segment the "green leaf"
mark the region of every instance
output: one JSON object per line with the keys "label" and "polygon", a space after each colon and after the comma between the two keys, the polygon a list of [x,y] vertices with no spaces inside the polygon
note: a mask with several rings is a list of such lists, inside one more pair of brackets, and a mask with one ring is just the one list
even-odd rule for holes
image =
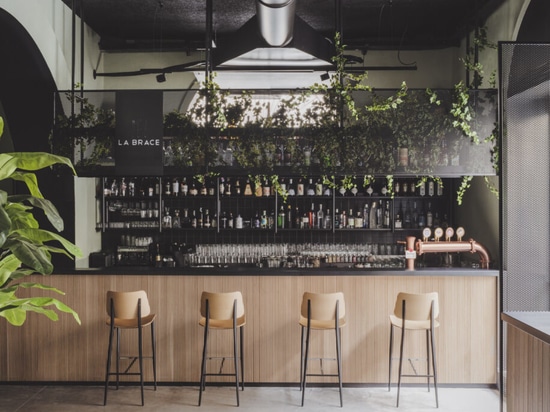
{"label": "green leaf", "polygon": [[37,179],[35,173],[22,171],[17,171],[17,170],[12,173],[11,178],[18,181],[23,181],[27,186],[31,194],[36,197],[43,198],[43,196],[39,189]]}
{"label": "green leaf", "polygon": [[43,243],[50,241],[57,241],[61,243],[66,250],[73,255],[77,257],[82,257],[82,253],[80,249],[75,245],[71,242],[67,240],[63,237],[55,233],[46,230],[38,229],[27,229],[19,229],[13,232],[30,239],[36,242]]}
{"label": "green leaf", "polygon": [[51,262],[51,257],[47,251],[24,238],[10,235],[10,237],[5,244],[18,259],[24,264],[32,268],[42,274],[51,274],[53,270],[53,266]]}
{"label": "green leaf", "polygon": [[26,319],[26,308],[16,307],[10,309],[4,310],[0,310],[0,316],[4,317],[11,324],[15,326],[22,326]]}
{"label": "green leaf", "polygon": [[15,158],[17,168],[22,170],[33,171],[38,170],[57,164],[63,164],[67,166],[76,174],[75,170],[70,159],[45,152],[14,152],[9,154]]}
{"label": "green leaf", "polygon": [[15,255],[11,254],[2,259],[0,262],[0,288],[11,278],[13,273],[19,268],[21,262]]}
{"label": "green leaf", "polygon": [[21,202],[26,201],[35,207],[42,209],[50,222],[55,229],[61,232],[64,228],[63,220],[60,215],[58,211],[52,202],[46,199],[27,195],[14,195],[9,197],[10,202]]}
{"label": "green leaf", "polygon": [[0,115],[0,136],[2,136],[4,127],[4,122],[2,117]]}

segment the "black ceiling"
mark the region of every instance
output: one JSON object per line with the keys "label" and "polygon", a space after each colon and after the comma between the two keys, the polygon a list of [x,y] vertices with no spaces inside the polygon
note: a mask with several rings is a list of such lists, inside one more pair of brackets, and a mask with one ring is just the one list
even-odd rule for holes
{"label": "black ceiling", "polygon": [[[336,17],[338,4],[344,43],[349,49],[372,50],[412,50],[435,49],[458,46],[465,33],[477,24],[482,26],[486,20],[505,0],[296,0],[296,15],[323,36],[332,39],[336,29]],[[107,51],[144,51],[193,50],[204,48],[207,23],[206,0],[62,0],[69,6],[75,5],[76,12],[100,37],[100,49]],[[256,0],[213,0],[213,36],[214,40],[235,32],[256,14]]]}

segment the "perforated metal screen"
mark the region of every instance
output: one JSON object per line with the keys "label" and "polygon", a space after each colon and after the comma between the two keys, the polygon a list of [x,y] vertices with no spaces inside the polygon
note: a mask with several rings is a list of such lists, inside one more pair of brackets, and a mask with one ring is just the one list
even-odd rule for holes
{"label": "perforated metal screen", "polygon": [[501,85],[502,143],[502,204],[503,268],[502,285],[503,311],[541,311],[550,309],[550,291],[549,287],[550,267],[550,206],[550,44],[501,43],[500,47],[501,65]]}

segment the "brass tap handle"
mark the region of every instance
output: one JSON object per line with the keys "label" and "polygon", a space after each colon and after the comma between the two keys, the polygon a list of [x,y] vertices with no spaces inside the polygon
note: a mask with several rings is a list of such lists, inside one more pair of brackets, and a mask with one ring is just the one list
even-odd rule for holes
{"label": "brass tap handle", "polygon": [[456,230],[457,240],[460,241],[461,241],[465,233],[465,231],[463,227],[458,227]]}

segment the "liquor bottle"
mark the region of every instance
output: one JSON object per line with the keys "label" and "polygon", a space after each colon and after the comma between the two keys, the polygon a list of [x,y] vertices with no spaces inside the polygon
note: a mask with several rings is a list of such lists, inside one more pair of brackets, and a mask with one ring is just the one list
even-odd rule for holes
{"label": "liquor bottle", "polygon": [[181,220],[179,214],[179,210],[175,209],[177,210],[174,210],[174,215],[175,215],[172,222],[172,227],[175,228],[181,228]]}
{"label": "liquor bottle", "polygon": [[244,192],[244,196],[252,196],[253,192],[252,191],[251,185],[249,179],[247,179],[246,182]]}
{"label": "liquor bottle", "polygon": [[403,219],[403,227],[407,229],[410,228],[411,228],[412,222],[411,210],[409,201],[407,201]]}
{"label": "liquor bottle", "polygon": [[201,196],[205,196],[208,195],[208,190],[207,183],[206,179],[204,179],[201,186],[200,190],[200,194]]}
{"label": "liquor bottle", "polygon": [[381,195],[383,196],[387,196],[388,192],[387,188],[387,184],[385,180],[384,182],[381,189]]}
{"label": "liquor bottle", "polygon": [[175,197],[179,196],[179,192],[180,186],[179,182],[177,178],[174,178],[172,182],[172,192]]}
{"label": "liquor bottle", "polygon": [[431,208],[431,202],[428,202],[428,208],[426,214],[426,225],[429,227],[433,227],[433,216]]}
{"label": "liquor bottle", "polygon": [[217,217],[217,213],[216,214],[215,212],[210,220],[211,224],[211,228],[216,228],[218,224],[217,221],[218,223]]}
{"label": "liquor bottle", "polygon": [[199,228],[203,228],[204,226],[204,214],[202,208],[203,207],[199,207],[199,210],[197,220],[197,227]]}
{"label": "liquor bottle", "polygon": [[187,196],[189,189],[187,182],[186,177],[183,177],[181,182],[180,187],[181,195],[183,196]]}
{"label": "liquor bottle", "polygon": [[376,229],[377,227],[377,202],[373,201],[370,208],[369,215],[369,228],[372,229]]}
{"label": "liquor bottle", "polygon": [[220,177],[219,184],[219,195],[220,197],[224,196],[226,187],[225,185],[225,181],[224,177]]}
{"label": "liquor bottle", "polygon": [[323,184],[320,178],[318,178],[316,183],[315,186],[315,195],[318,196],[322,196],[324,192],[323,188]]}
{"label": "liquor bottle", "polygon": [[227,215],[225,211],[222,211],[220,215],[220,228],[222,229],[226,229],[227,227]]}
{"label": "liquor bottle", "polygon": [[384,224],[384,206],[382,202],[380,202],[377,209],[377,219],[376,217],[377,222],[377,226],[376,226],[378,229],[383,228]]}
{"label": "liquor bottle", "polygon": [[437,196],[442,196],[443,194],[443,183],[440,179],[439,181],[438,179],[436,187],[436,192]]}
{"label": "liquor bottle", "polygon": [[271,196],[271,187],[267,178],[265,178],[263,183],[262,190],[262,194],[264,197],[268,197]]}
{"label": "liquor bottle", "polygon": [[209,209],[205,209],[205,211],[203,219],[203,224],[204,228],[210,228],[211,226],[211,218],[209,213]]}
{"label": "liquor bottle", "polygon": [[439,213],[436,211],[433,218],[433,226],[436,228],[440,226],[441,224],[440,218],[439,217]]}
{"label": "liquor bottle", "polygon": [[339,229],[340,227],[340,218],[339,209],[337,208],[335,209],[334,222],[334,227],[335,229]]}
{"label": "liquor bottle", "polygon": [[260,228],[264,229],[268,228],[268,219],[267,215],[266,210],[263,210],[262,214],[260,218]]}
{"label": "liquor bottle", "polygon": [[424,211],[424,208],[422,207],[418,216],[418,226],[419,228],[423,228],[426,227],[426,215]]}
{"label": "liquor bottle", "polygon": [[285,228],[286,221],[285,217],[286,219],[284,208],[285,207],[281,205],[280,210],[277,217],[277,228],[281,229]]}
{"label": "liquor bottle", "polygon": [[232,186],[230,178],[228,177],[225,183],[224,191],[224,195],[228,197],[232,195]]}
{"label": "liquor bottle", "polygon": [[168,208],[164,208],[166,209],[166,212],[164,216],[163,215],[162,224],[163,228],[172,228],[172,218],[169,213]]}
{"label": "liquor bottle", "polygon": [[394,186],[394,190],[395,196],[400,196],[401,194],[401,189],[400,182],[398,181],[396,181]]}
{"label": "liquor bottle", "polygon": [[295,218],[294,228],[298,229],[302,228],[302,217],[299,211],[299,209],[297,205],[295,209],[294,220]]}
{"label": "liquor bottle", "polygon": [[402,205],[401,203],[397,212],[396,212],[394,224],[395,224],[395,229],[402,229],[403,227],[403,220],[402,222],[403,216],[403,212]]}
{"label": "liquor bottle", "polygon": [[183,215],[181,219],[181,224],[183,228],[187,228],[191,227],[191,220],[189,216],[189,213],[187,208],[184,208],[183,211]]}
{"label": "liquor bottle", "polygon": [[171,193],[172,186],[171,188],[171,183],[169,179],[166,179],[165,186],[164,184],[165,190],[164,188],[164,193],[166,196],[170,196],[172,192]]}
{"label": "liquor bottle", "polygon": [[189,195],[193,196],[197,196],[198,194],[198,188],[197,190],[194,180],[193,182],[190,189],[189,190]]}
{"label": "liquor bottle", "polygon": [[319,229],[323,229],[324,227],[324,218],[323,205],[321,204],[319,204],[319,209],[317,212],[317,228]]}
{"label": "liquor bottle", "polygon": [[348,224],[347,218],[345,210],[344,209],[340,215],[340,228],[345,229],[343,228],[347,228]]}
{"label": "liquor bottle", "polygon": [[128,185],[128,193],[130,197],[134,197],[136,192],[135,187],[135,183],[134,179],[130,178]]}
{"label": "liquor bottle", "polygon": [[310,220],[308,212],[304,212],[302,216],[300,227],[300,229],[305,229],[309,228],[309,224]]}
{"label": "liquor bottle", "polygon": [[291,178],[289,178],[288,189],[288,196],[295,196],[296,194],[295,187],[294,189],[293,179]]}
{"label": "liquor bottle", "polygon": [[306,195],[309,196],[314,196],[315,194],[315,187],[313,183],[313,179],[311,178],[309,178],[306,190]]}
{"label": "liquor bottle", "polygon": [[196,215],[196,211],[194,209],[192,212],[191,223],[191,227],[193,228],[197,228],[198,226],[198,220]]}
{"label": "liquor bottle", "polygon": [[363,216],[363,215],[361,211],[357,211],[357,213],[355,219],[355,228],[356,228],[360,229],[364,227]]}
{"label": "liquor bottle", "polygon": [[287,186],[285,178],[283,177],[279,183],[280,187],[282,193],[287,193]]}
{"label": "liquor bottle", "polygon": [[299,196],[303,196],[304,194],[304,184],[302,178],[300,178],[297,184],[296,191],[296,195]]}
{"label": "liquor bottle", "polygon": [[311,206],[311,208],[308,214],[308,228],[311,229],[316,227],[316,213],[314,207],[314,203],[312,203]]}
{"label": "liquor bottle", "polygon": [[233,229],[235,226],[235,220],[233,216],[232,212],[230,212],[227,221],[227,226],[229,229]]}
{"label": "liquor bottle", "polygon": [[409,195],[411,196],[415,196],[417,192],[417,188],[415,182],[410,182],[409,185]]}
{"label": "liquor bottle", "polygon": [[267,223],[268,229],[273,229],[275,224],[276,218],[275,219],[275,214],[273,210],[271,210],[267,218],[268,224]]}
{"label": "liquor bottle", "polygon": [[161,192],[160,178],[155,178],[153,179],[154,191],[154,196],[160,196]]}
{"label": "liquor bottle", "polygon": [[407,196],[408,194],[408,183],[407,181],[403,181],[401,185],[401,193],[403,196]]}
{"label": "liquor bottle", "polygon": [[355,217],[351,208],[349,211],[349,214],[347,218],[348,219],[347,226],[347,227],[351,229],[355,228]]}
{"label": "liquor bottle", "polygon": [[124,176],[121,180],[120,189],[120,195],[124,197],[127,195],[127,185],[125,181],[125,180]]}
{"label": "liquor bottle", "polygon": [[426,183],[423,179],[419,181],[418,192],[420,196],[424,197],[426,194]]}
{"label": "liquor bottle", "polygon": [[389,209],[390,202],[388,201],[386,201],[384,212],[384,218],[383,227],[385,228],[389,228],[391,227],[391,223],[390,208]]}
{"label": "liquor bottle", "polygon": [[243,220],[240,214],[238,214],[235,220],[235,228],[238,229],[242,229],[243,227]]}
{"label": "liquor bottle", "polygon": [[363,210],[363,228],[368,228],[369,226],[369,207],[367,203],[365,203]]}
{"label": "liquor bottle", "polygon": [[[261,220],[258,212],[256,212],[253,219],[252,223],[252,227],[256,229],[258,229],[260,228]],[[266,224],[267,222],[267,216],[266,218]]]}
{"label": "liquor bottle", "polygon": [[113,181],[111,185],[111,190],[110,195],[113,196],[118,196],[119,191],[119,187],[116,179],[113,179]]}
{"label": "liquor bottle", "polygon": [[328,229],[328,230],[332,229],[332,217],[330,213],[330,209],[327,209],[324,219],[324,223],[323,225],[324,229]]}
{"label": "liquor bottle", "polygon": [[411,222],[412,228],[418,228],[419,226],[419,216],[417,208],[417,204],[415,200],[413,203],[412,217],[412,221]]}
{"label": "liquor bottle", "polygon": [[435,181],[431,180],[428,183],[428,195],[431,197],[433,197],[435,193],[434,192],[434,182]]}
{"label": "liquor bottle", "polygon": [[254,195],[257,197],[261,197],[263,194],[263,190],[261,182],[257,181],[255,181],[254,186]]}
{"label": "liquor bottle", "polygon": [[294,222],[293,218],[292,209],[291,205],[289,204],[287,208],[286,221],[286,227],[289,228],[289,229],[294,227]]}

